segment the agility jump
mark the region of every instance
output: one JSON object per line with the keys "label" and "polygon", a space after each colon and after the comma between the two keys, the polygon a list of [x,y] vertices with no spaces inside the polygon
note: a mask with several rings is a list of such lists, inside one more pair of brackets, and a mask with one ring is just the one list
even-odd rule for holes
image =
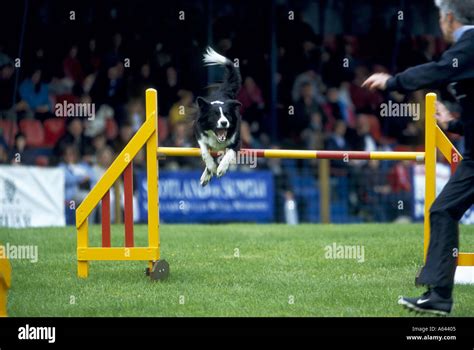
{"label": "agility jump", "polygon": [[11,286],[11,267],[8,259],[0,257],[0,317],[7,317],[7,299],[8,291]]}
{"label": "agility jump", "polygon": [[[168,277],[169,265],[165,260],[160,260],[159,209],[158,183],[159,179],[158,156],[201,157],[201,152],[199,148],[158,147],[158,117],[157,94],[156,89],[146,89],[146,119],[144,123],[76,210],[78,276],[82,278],[88,277],[89,261],[121,260],[133,260],[148,261],[147,273],[153,280],[160,280]],[[379,152],[288,150],[268,149],[240,149],[241,153],[250,153],[261,158],[307,159],[360,160],[410,160],[425,164],[424,249],[424,257],[426,258],[430,232],[430,208],[436,197],[436,165],[437,149],[441,152],[450,164],[453,171],[461,160],[462,156],[438,126],[435,117],[436,94],[428,93],[425,98],[425,152]],[[143,146],[146,146],[148,201],[148,247],[134,247],[133,218],[133,159]],[[125,247],[111,247],[110,220],[110,190],[114,183],[123,174],[124,188],[124,205]],[[102,247],[89,247],[88,217],[100,202],[102,215]],[[474,266],[474,253],[458,253],[458,266]]]}

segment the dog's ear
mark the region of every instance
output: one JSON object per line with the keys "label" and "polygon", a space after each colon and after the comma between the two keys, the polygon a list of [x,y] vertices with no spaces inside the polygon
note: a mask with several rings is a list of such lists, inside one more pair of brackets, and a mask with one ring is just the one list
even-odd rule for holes
{"label": "dog's ear", "polygon": [[234,108],[242,106],[242,103],[240,101],[236,100],[230,100],[226,101],[226,103],[227,104],[232,108]]}
{"label": "dog's ear", "polygon": [[204,98],[199,96],[196,100],[199,107],[202,111],[207,111],[211,105],[209,101],[208,101]]}

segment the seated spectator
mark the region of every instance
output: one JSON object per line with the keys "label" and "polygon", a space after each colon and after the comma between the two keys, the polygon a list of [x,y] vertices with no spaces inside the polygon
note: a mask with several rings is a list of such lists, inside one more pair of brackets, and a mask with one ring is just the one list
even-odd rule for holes
{"label": "seated spectator", "polygon": [[102,148],[98,149],[95,155],[96,159],[96,162],[95,162],[93,167],[94,175],[97,180],[100,179],[105,172],[111,165],[114,159],[114,152],[112,148],[112,147],[106,145]]}
{"label": "seated spectator", "polygon": [[178,94],[180,98],[176,103],[174,103],[170,110],[169,115],[168,121],[169,126],[172,130],[178,123],[187,121],[191,120],[192,117],[195,112],[195,108],[193,102],[193,92],[186,90],[180,90]]}
{"label": "seated spectator", "polygon": [[129,95],[133,98],[140,98],[140,102],[143,101],[146,89],[153,87],[156,85],[153,77],[150,65],[147,61],[146,63],[142,64],[138,73],[132,80],[129,86],[130,86],[129,91]]}
{"label": "seated spectator", "polygon": [[310,122],[307,128],[303,131],[301,135],[302,139],[305,143],[305,149],[319,150],[324,148],[325,137],[323,127],[323,115],[319,112],[312,112],[310,118]]}
{"label": "seated spectator", "polygon": [[[183,122],[178,122],[173,128],[169,138],[164,142],[164,146],[175,147],[194,147],[194,140],[192,132],[192,128],[190,127],[189,123]],[[197,166],[200,162],[199,158],[185,157],[176,157],[176,158],[167,160],[166,164],[165,166],[169,169],[175,169],[179,168]]]}
{"label": "seated spectator", "polygon": [[[117,127],[114,117],[114,111],[112,107],[106,104],[102,104],[99,109],[95,109],[95,115],[93,119],[88,118],[87,122],[85,123],[85,127],[84,134],[88,137],[92,138],[99,134],[107,132],[107,123],[110,123]],[[84,94],[81,98],[81,103],[92,103],[90,96]]]}
{"label": "seated spectator", "polygon": [[146,159],[146,155],[145,148],[147,147],[142,147],[144,148],[140,149],[133,160],[133,164],[134,168],[135,169],[139,171],[145,171],[145,173],[147,168]]}
{"label": "seated spectator", "polygon": [[26,79],[20,84],[19,91],[22,101],[23,110],[31,116],[34,116],[39,119],[43,120],[52,116],[51,114],[52,110],[49,98],[48,84],[42,81],[42,70],[37,69]]}
{"label": "seated spectator", "polygon": [[121,152],[125,147],[131,139],[133,137],[134,133],[132,125],[130,123],[126,123],[120,127],[119,132],[118,138],[116,139],[113,146],[114,150],[117,154]]}
{"label": "seated spectator", "polygon": [[18,165],[34,165],[35,161],[34,154],[32,154],[31,150],[27,147],[26,143],[26,139],[25,135],[21,133],[17,133],[15,137],[14,145],[10,153],[9,157],[11,164]]}
{"label": "seated spectator", "polygon": [[14,97],[14,86],[15,82],[14,77],[14,68],[12,62],[8,62],[0,67],[0,113],[6,113],[7,116],[14,115],[14,109],[13,107],[17,100]]}
{"label": "seated spectator", "polygon": [[[342,120],[337,120],[334,127],[334,131],[328,138],[326,144],[326,149],[333,151],[345,151],[350,149],[349,145],[346,139],[346,134],[347,128],[346,123]],[[348,166],[348,162],[344,162],[343,160],[331,160],[331,165],[337,173],[339,169],[346,169]]]}
{"label": "seated spectator", "polygon": [[179,79],[178,74],[176,68],[172,66],[168,66],[165,71],[165,75],[163,79],[161,79],[165,82],[160,84],[159,89],[160,93],[158,95],[160,109],[160,113],[164,116],[168,116],[171,108],[174,103],[178,100],[178,93],[180,89]]}
{"label": "seated spectator", "polygon": [[51,67],[51,61],[52,57],[48,55],[48,52],[41,46],[43,45],[40,45],[34,49],[34,53],[33,53],[31,61],[34,62],[34,66],[38,69],[42,71],[43,77],[50,77],[52,72],[54,72],[54,68]]}
{"label": "seated spectator", "polygon": [[145,101],[145,98],[141,99],[134,99],[129,102],[126,107],[127,113],[127,119],[132,125],[134,132],[138,131],[144,122],[146,118],[145,114],[146,114],[143,101]]}
{"label": "seated spectator", "polygon": [[119,61],[123,61],[124,56],[123,51],[124,51],[122,43],[123,42],[122,38],[122,34],[118,32],[117,32],[113,34],[112,39],[111,46],[108,51],[105,55],[104,59],[104,63],[108,66],[114,64]]}
{"label": "seated spectator", "polygon": [[70,79],[61,75],[53,76],[49,84],[49,93],[53,96],[56,103],[60,103],[66,100],[67,102],[74,103],[78,102],[78,96],[74,96],[74,86],[75,88],[74,82]]}
{"label": "seated spectator", "polygon": [[[346,134],[346,138],[349,144],[349,149],[357,151],[373,152],[377,150],[377,144],[374,138],[370,132],[371,126],[370,121],[371,115],[361,114],[357,116],[356,129],[348,129]],[[364,165],[368,162],[365,160],[352,160],[350,165],[353,167],[359,167]]]}
{"label": "seated spectator", "polygon": [[91,141],[92,148],[91,153],[91,163],[94,164],[98,161],[98,157],[99,153],[103,151],[105,148],[110,147],[107,142],[107,139],[105,133],[100,133],[93,137]]}
{"label": "seated spectator", "polygon": [[79,159],[79,150],[74,144],[67,144],[63,151],[62,160],[59,164],[60,168],[64,169],[65,175],[65,198],[67,202],[74,201],[77,207],[87,195],[94,184],[95,184],[96,180],[93,170],[86,162],[81,162]]}
{"label": "seated spectator", "polygon": [[65,147],[72,144],[77,148],[80,158],[90,156],[92,152],[90,139],[83,134],[83,121],[81,118],[77,118],[73,117],[68,119],[67,130],[65,135],[58,141],[53,150],[53,154],[59,159],[64,152]]}
{"label": "seated spectator", "polygon": [[366,66],[358,66],[355,70],[355,77],[351,84],[349,89],[352,102],[353,102],[356,113],[364,112],[377,113],[380,105],[384,101],[380,93],[376,91],[370,91],[369,89],[365,89],[361,87],[362,83],[368,78],[370,72]]}
{"label": "seated spectator", "polygon": [[334,86],[328,89],[327,94],[327,102],[323,106],[327,120],[325,124],[325,130],[333,130],[334,124],[337,120],[344,120],[346,124],[353,124],[355,117],[351,108],[343,99],[338,88]]}
{"label": "seated spectator", "polygon": [[310,85],[311,89],[307,90],[311,93],[311,97],[318,103],[324,103],[325,99],[320,90],[323,90],[322,85],[323,85],[321,80],[314,70],[309,70],[302,73],[295,78],[292,89],[291,95],[294,103],[298,102],[301,98],[302,91],[305,87],[304,86]]}
{"label": "seated spectator", "polygon": [[12,61],[11,57],[4,52],[3,53],[4,49],[3,45],[0,44],[0,67],[4,66],[8,64],[11,64]]}
{"label": "seated spectator", "polygon": [[295,114],[289,122],[290,123],[288,127],[291,128],[290,134],[293,140],[299,141],[301,132],[310,125],[311,117],[312,113],[322,113],[319,105],[314,95],[314,88],[312,84],[308,82],[301,84],[301,90],[300,97],[299,101],[295,104]]}
{"label": "seated spectator", "polygon": [[347,128],[346,123],[342,120],[338,120],[335,124],[334,131],[327,140],[326,147],[327,150],[341,151],[348,150],[349,146],[347,142],[345,137]]}
{"label": "seated spectator", "polygon": [[8,145],[3,134],[4,132],[4,130],[0,129],[0,145],[4,146],[5,149],[8,149]]}
{"label": "seated spectator", "polygon": [[6,145],[2,143],[0,143],[0,164],[8,164],[9,162],[9,160],[8,149]]}
{"label": "seated spectator", "polygon": [[258,149],[262,148],[262,146],[258,139],[257,139],[252,135],[250,126],[248,122],[244,120],[241,123],[241,147],[243,148]]}
{"label": "seated spectator", "polygon": [[361,151],[371,152],[376,151],[377,147],[376,141],[373,137],[370,132],[371,127],[370,120],[370,115],[362,114],[357,116],[356,129],[349,134],[350,149]]}
{"label": "seated spectator", "polygon": [[78,47],[74,44],[70,49],[66,58],[64,59],[63,64],[64,73],[65,77],[69,78],[77,84],[81,84],[84,78],[82,66],[78,58],[77,59],[78,51]]}
{"label": "seated spectator", "polygon": [[127,93],[123,77],[124,71],[123,63],[119,62],[115,62],[106,69],[98,73],[98,75],[93,84],[90,91],[90,95],[93,102],[97,104],[96,108],[104,104],[110,105],[114,110],[114,116],[118,124],[120,125],[126,122],[126,117],[124,109],[124,106],[127,101]]}
{"label": "seated spectator", "polygon": [[252,76],[247,76],[244,80],[243,85],[238,94],[237,98],[242,104],[240,111],[244,119],[248,121],[251,125],[253,121],[261,122],[258,117],[262,115],[260,111],[264,108],[264,102],[262,92],[258,86]]}
{"label": "seated spectator", "polygon": [[88,42],[87,50],[81,50],[81,52],[85,52],[81,55],[82,57],[81,62],[84,62],[84,69],[85,75],[93,75],[97,73],[99,69],[101,61],[100,57],[97,50],[97,42],[95,38],[90,38]]}
{"label": "seated spectator", "polygon": [[184,122],[179,122],[174,127],[169,139],[169,143],[171,147],[192,147],[194,141],[192,137],[192,133],[189,131],[191,130],[188,123]]}

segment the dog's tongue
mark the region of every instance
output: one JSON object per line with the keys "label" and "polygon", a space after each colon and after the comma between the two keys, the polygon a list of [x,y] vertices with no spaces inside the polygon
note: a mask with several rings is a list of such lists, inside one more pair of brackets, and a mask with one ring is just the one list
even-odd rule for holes
{"label": "dog's tongue", "polygon": [[225,129],[217,129],[216,131],[216,135],[219,142],[224,142],[226,140],[227,130]]}

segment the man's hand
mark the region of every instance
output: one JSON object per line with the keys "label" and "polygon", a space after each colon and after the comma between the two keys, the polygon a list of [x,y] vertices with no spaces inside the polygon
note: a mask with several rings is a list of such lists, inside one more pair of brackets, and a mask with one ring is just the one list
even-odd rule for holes
{"label": "man's hand", "polygon": [[446,130],[448,128],[448,124],[451,120],[455,119],[454,118],[451,113],[447,108],[445,105],[438,101],[436,103],[436,112],[435,116],[438,122],[442,129]]}
{"label": "man's hand", "polygon": [[366,79],[362,85],[362,87],[366,87],[371,90],[379,89],[380,90],[385,90],[387,82],[391,77],[392,76],[386,73],[375,73],[370,76],[370,77]]}

